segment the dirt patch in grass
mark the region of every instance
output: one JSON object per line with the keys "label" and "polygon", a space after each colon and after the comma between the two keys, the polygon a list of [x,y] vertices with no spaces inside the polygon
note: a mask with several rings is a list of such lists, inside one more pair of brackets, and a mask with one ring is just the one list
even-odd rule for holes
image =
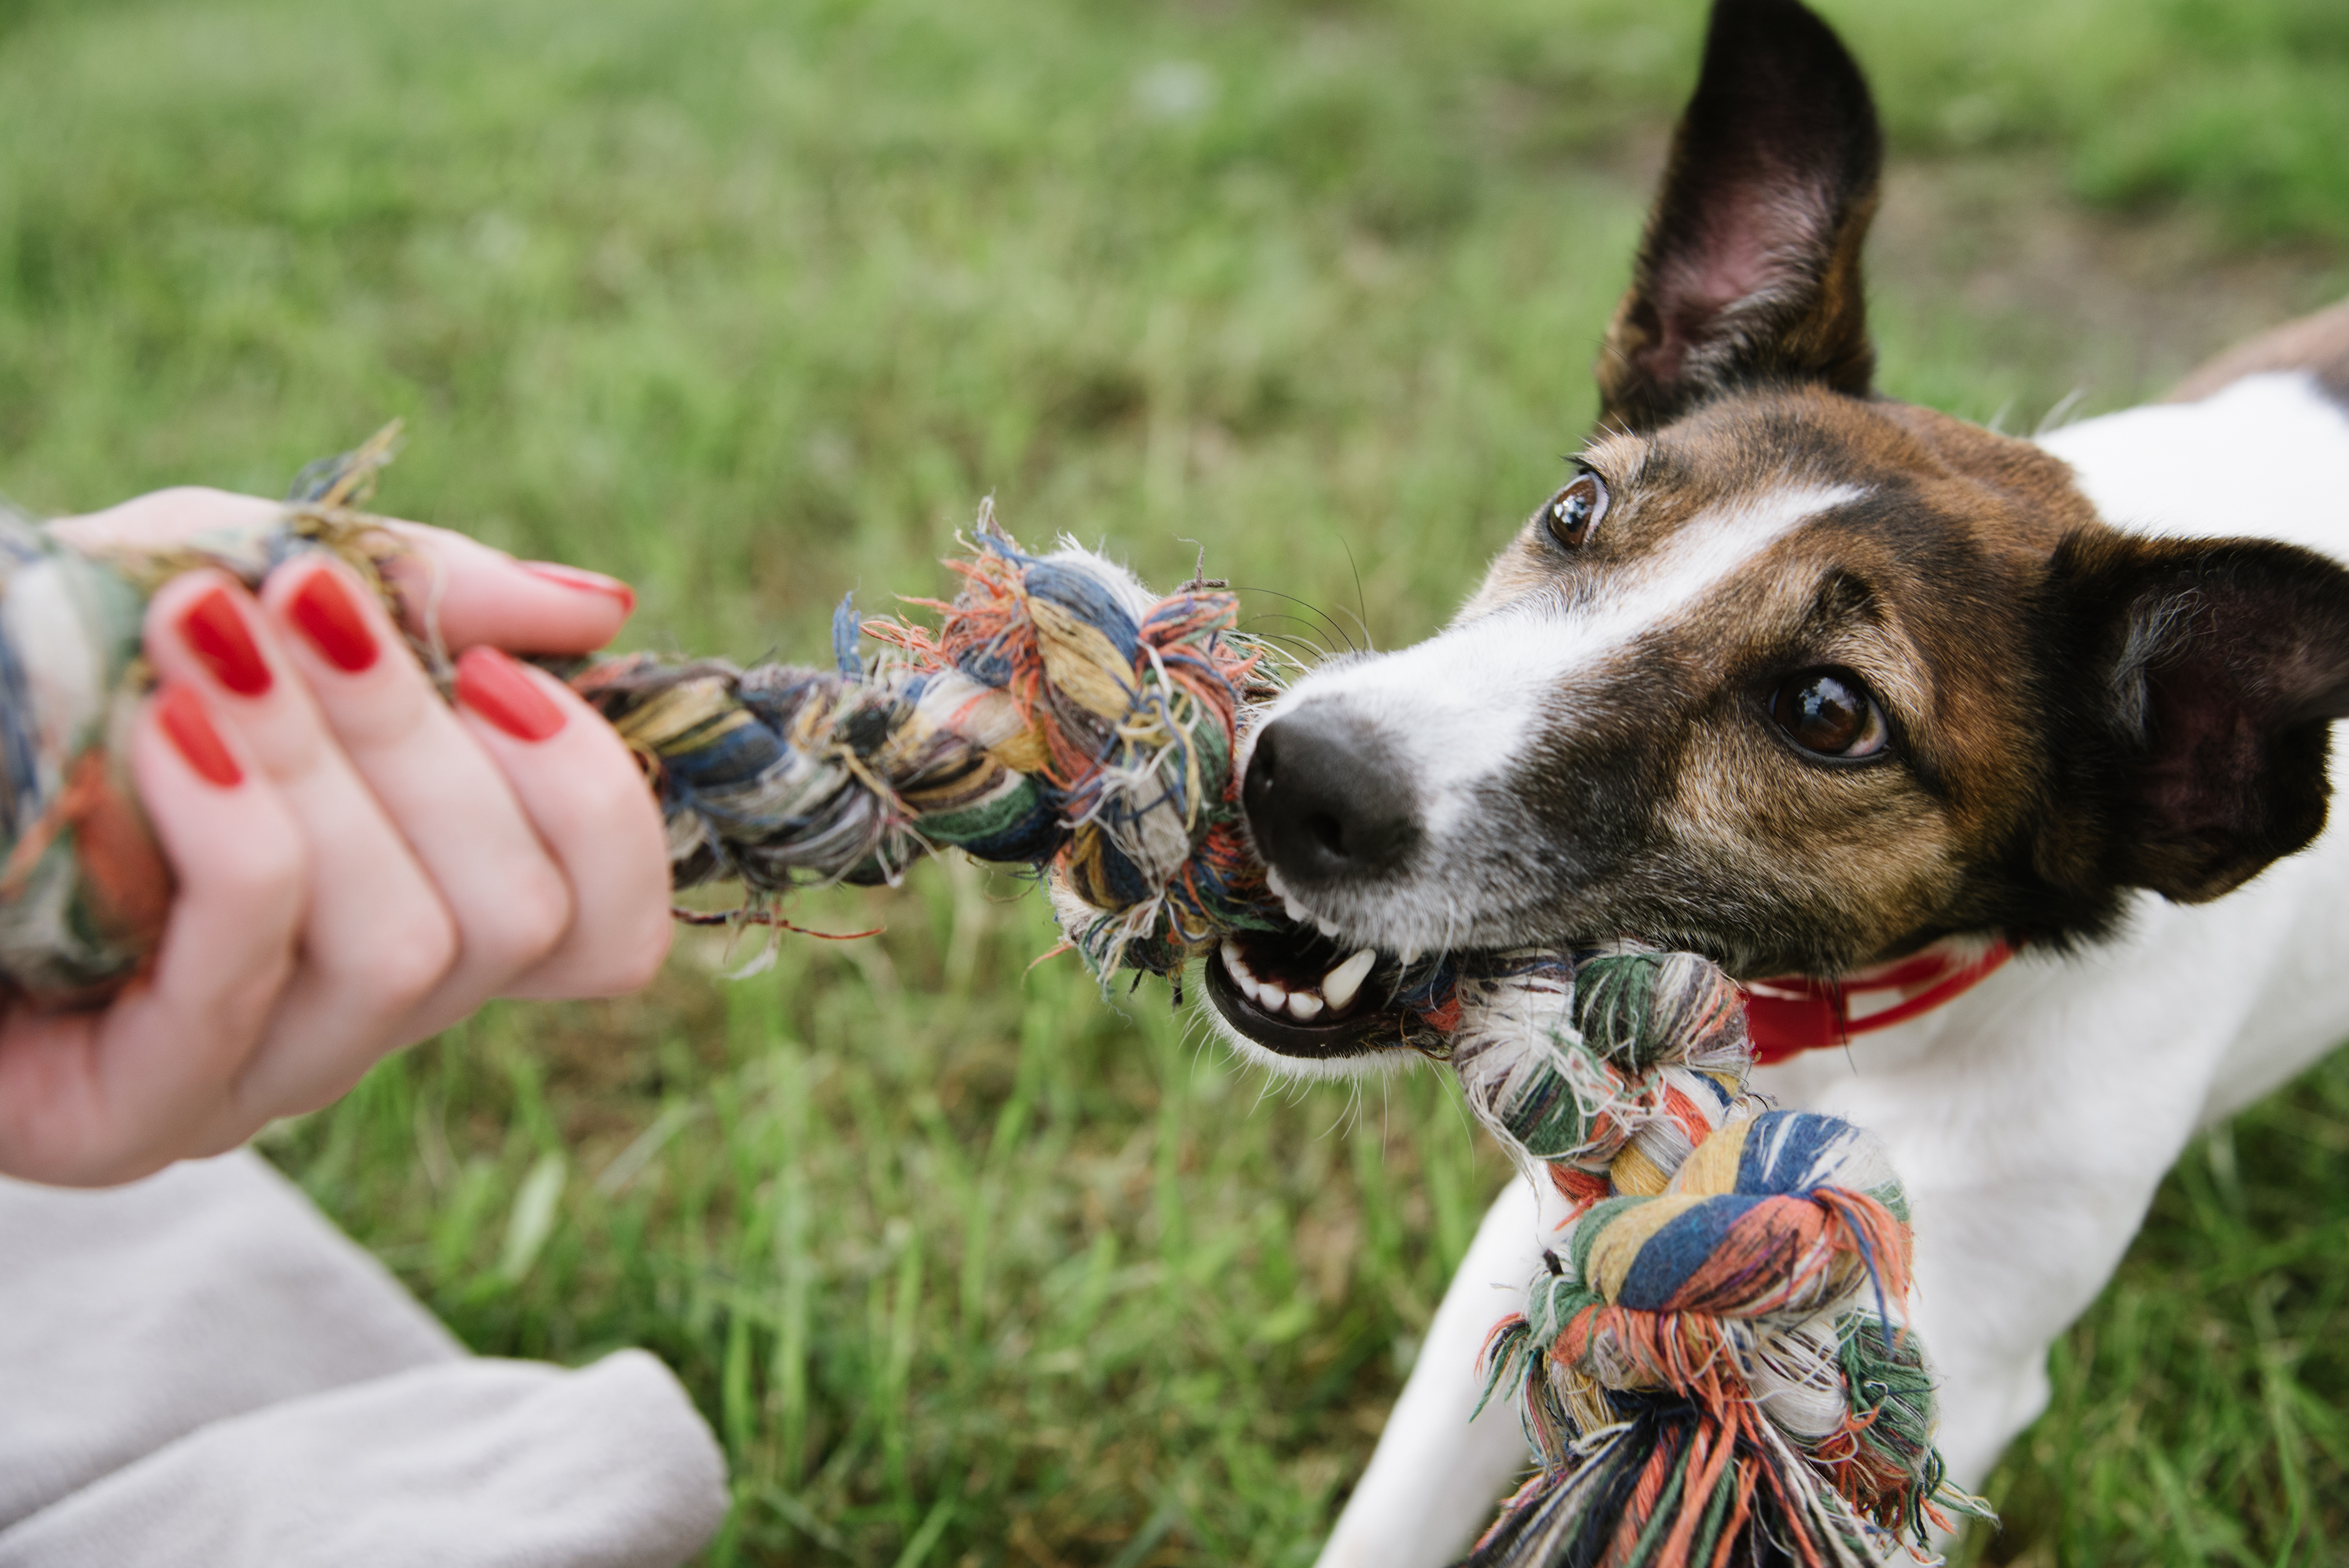
{"label": "dirt patch in grass", "polygon": [[2030,327],[2054,373],[2066,369],[2098,406],[2115,406],[2158,393],[2203,359],[2269,327],[2349,295],[2349,256],[2337,246],[2306,243],[2252,250],[2230,242],[2208,214],[2180,208],[2123,216],[2095,211],[2069,195],[2052,160],[1982,158],[1896,161],[1889,171],[1872,258],[1879,288],[1942,297],[1987,325]]}

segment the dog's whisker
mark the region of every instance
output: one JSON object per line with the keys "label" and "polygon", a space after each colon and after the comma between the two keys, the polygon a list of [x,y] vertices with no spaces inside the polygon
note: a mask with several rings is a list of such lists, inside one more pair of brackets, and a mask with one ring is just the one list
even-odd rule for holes
{"label": "dog's whisker", "polygon": [[1361,651],[1370,653],[1377,651],[1374,639],[1370,632],[1366,620],[1367,606],[1358,563],[1350,542],[1341,536],[1340,541],[1346,553],[1357,597],[1356,610],[1349,612],[1362,635]]}
{"label": "dog's whisker", "polygon": [[1298,596],[1265,588],[1237,586],[1234,591],[1244,593],[1257,593],[1299,606],[1328,627],[1330,633],[1339,640],[1345,643],[1349,652],[1359,652],[1350,638],[1330,613],[1309,600]]}
{"label": "dog's whisker", "polygon": [[[1299,661],[1309,665],[1326,661],[1335,656],[1330,649],[1305,634],[1254,632],[1262,640],[1277,643],[1287,649],[1303,648],[1307,653]],[[1252,618],[1247,626],[1252,629],[1265,619],[1285,619],[1310,625],[1295,617],[1279,616]]]}

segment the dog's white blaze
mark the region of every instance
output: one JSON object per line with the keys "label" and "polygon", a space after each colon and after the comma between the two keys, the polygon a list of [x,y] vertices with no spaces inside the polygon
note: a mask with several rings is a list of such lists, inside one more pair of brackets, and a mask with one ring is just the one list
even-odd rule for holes
{"label": "dog's white blaze", "polygon": [[1396,653],[1347,664],[1301,680],[1276,706],[1274,717],[1307,701],[1338,700],[1377,728],[1421,801],[1423,830],[1439,841],[1475,812],[1477,785],[1506,771],[1523,753],[1527,732],[1543,715],[1574,701],[1574,678],[1599,672],[1646,633],[1668,627],[1792,531],[1822,514],[1862,497],[1862,486],[1794,485],[1714,509],[1690,521],[1598,603],[1568,607],[1541,596],[1497,610]]}
{"label": "dog's white blaze", "polygon": [[1793,487],[1713,510],[1685,524],[1637,574],[1627,590],[1610,594],[1601,605],[1581,607],[1568,618],[1545,617],[1544,638],[1557,651],[1559,670],[1585,669],[1597,665],[1648,631],[1666,628],[1790,532],[1819,514],[1861,498],[1867,492],[1862,486],[1837,484]]}

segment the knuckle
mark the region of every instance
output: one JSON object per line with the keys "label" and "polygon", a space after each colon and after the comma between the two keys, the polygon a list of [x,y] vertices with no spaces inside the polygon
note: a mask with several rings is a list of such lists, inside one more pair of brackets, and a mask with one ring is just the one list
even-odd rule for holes
{"label": "knuckle", "polygon": [[238,845],[235,855],[221,857],[204,867],[201,874],[205,888],[258,917],[262,912],[298,908],[308,880],[310,853],[295,833],[255,835]]}
{"label": "knuckle", "polygon": [[666,899],[647,909],[636,909],[602,922],[592,931],[578,935],[548,968],[528,978],[523,994],[543,998],[616,997],[640,990],[658,974],[667,954],[671,929]]}
{"label": "knuckle", "polygon": [[553,867],[543,863],[509,882],[492,918],[481,933],[468,932],[468,947],[481,951],[492,964],[509,973],[530,968],[554,951],[572,929],[574,904],[569,888]]}
{"label": "knuckle", "polygon": [[364,776],[374,776],[388,763],[395,766],[419,744],[430,745],[451,722],[431,696],[419,672],[414,679],[380,675],[315,693],[322,716],[350,763]]}
{"label": "knuckle", "polygon": [[402,1012],[431,992],[454,967],[460,949],[455,926],[437,900],[421,898],[387,920],[365,951],[347,966],[340,979],[374,1011],[388,1013]]}
{"label": "knuckle", "polygon": [[592,770],[584,770],[575,787],[577,805],[582,823],[601,835],[625,835],[657,847],[661,841],[658,811],[644,776],[632,757],[615,744]]}
{"label": "knuckle", "polygon": [[662,969],[668,952],[673,927],[665,907],[651,919],[639,919],[597,977],[610,994],[632,992],[650,983]]}

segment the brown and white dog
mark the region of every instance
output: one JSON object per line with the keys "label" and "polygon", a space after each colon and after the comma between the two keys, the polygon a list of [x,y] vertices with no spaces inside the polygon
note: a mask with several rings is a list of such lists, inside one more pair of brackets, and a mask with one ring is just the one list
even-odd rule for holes
{"label": "brown and white dog", "polygon": [[[1430,953],[1634,935],[1712,955],[1740,978],[1850,976],[1915,954],[2012,944],[2023,956],[1948,1004],[1852,1044],[1762,1071],[1766,1092],[1855,1120],[1889,1143],[1915,1203],[1919,1323],[1943,1374],[1943,1451],[1970,1487],[2045,1403],[2048,1345],[2098,1293],[2183,1143],[2349,1036],[2349,831],[2324,832],[2330,721],[2348,713],[2349,306],[2281,331],[2199,373],[2170,400],[2023,441],[1874,393],[1859,271],[1881,153],[1868,88],[1838,40],[1795,0],[1717,0],[1702,66],[1626,295],[1599,359],[1599,428],[1448,628],[1415,648],[1326,664],[1288,691],[1257,735],[1245,782],[1251,829],[1299,927],[1229,946],[1206,978],[1226,1034],[1244,1054],[1293,1075],[1370,1072],[1412,1060],[1394,996]],[[1508,1411],[1470,1421],[1477,1346],[1554,1236],[1522,1183],[1497,1202],[1437,1315],[1375,1459],[1322,1555],[1324,1564],[1433,1564],[1459,1550],[1526,1455]]]}

